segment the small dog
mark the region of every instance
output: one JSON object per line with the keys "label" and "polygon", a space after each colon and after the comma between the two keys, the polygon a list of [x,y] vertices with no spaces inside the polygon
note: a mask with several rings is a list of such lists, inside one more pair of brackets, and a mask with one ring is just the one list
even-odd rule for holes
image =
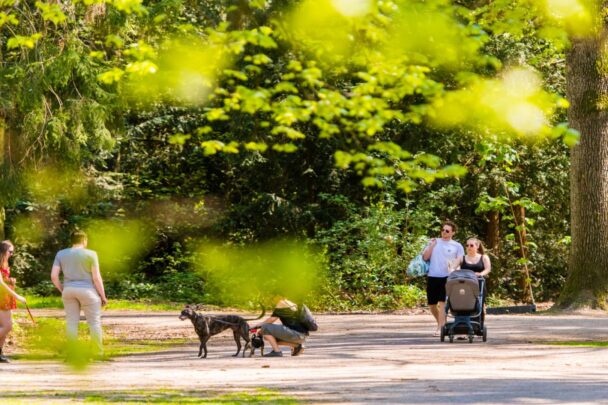
{"label": "small dog", "polygon": [[257,329],[250,329],[251,335],[250,342],[246,343],[243,354],[250,348],[249,358],[254,355],[255,349],[259,348],[261,356],[265,355],[264,354],[264,339],[257,333]]}
{"label": "small dog", "polygon": [[[195,312],[200,309],[200,305],[186,305],[178,318],[182,321],[189,318],[194,326],[195,330],[199,337],[200,343],[198,358],[207,358],[207,342],[211,336],[218,334],[227,329],[232,329],[234,337],[237,347],[237,352],[233,357],[237,357],[241,349],[241,345],[240,338],[242,337],[246,343],[246,349],[250,344],[249,329],[249,325],[247,321],[256,320],[261,318],[265,315],[265,310],[262,306],[262,313],[258,318],[250,319],[246,319],[237,315],[203,315]],[[245,350],[243,350],[243,358],[245,354]]]}

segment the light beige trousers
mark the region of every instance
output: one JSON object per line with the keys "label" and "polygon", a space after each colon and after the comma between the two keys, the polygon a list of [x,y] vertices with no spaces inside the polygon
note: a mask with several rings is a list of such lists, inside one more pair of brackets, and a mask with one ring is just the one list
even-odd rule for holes
{"label": "light beige trousers", "polygon": [[90,330],[91,339],[99,355],[103,353],[102,338],[101,315],[101,299],[94,288],[72,287],[65,287],[63,291],[62,296],[66,318],[66,331],[69,339],[77,339],[78,335],[78,329],[81,309],[83,311]]}

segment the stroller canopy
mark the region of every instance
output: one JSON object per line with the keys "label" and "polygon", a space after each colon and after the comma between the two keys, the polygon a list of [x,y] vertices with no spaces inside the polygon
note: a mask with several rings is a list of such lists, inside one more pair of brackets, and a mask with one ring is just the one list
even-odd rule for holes
{"label": "stroller canopy", "polygon": [[451,310],[460,312],[467,311],[475,311],[477,302],[480,292],[478,277],[472,270],[457,270],[449,274],[446,284],[446,293],[448,297]]}

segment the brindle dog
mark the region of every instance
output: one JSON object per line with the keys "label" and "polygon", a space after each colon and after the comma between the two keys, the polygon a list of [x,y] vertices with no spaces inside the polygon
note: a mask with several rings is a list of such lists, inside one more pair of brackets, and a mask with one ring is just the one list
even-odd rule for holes
{"label": "brindle dog", "polygon": [[[211,336],[218,334],[227,329],[232,329],[234,337],[237,347],[237,352],[233,357],[237,357],[241,349],[241,345],[240,338],[242,337],[246,343],[246,349],[250,344],[249,329],[249,325],[247,321],[256,320],[262,318],[266,311],[262,307],[262,313],[259,317],[252,319],[246,319],[237,315],[203,315],[195,312],[201,308],[199,305],[186,305],[179,317],[180,320],[190,319],[199,337],[200,343],[198,358],[207,358],[207,342]],[[243,358],[245,354],[245,350],[243,350]]]}

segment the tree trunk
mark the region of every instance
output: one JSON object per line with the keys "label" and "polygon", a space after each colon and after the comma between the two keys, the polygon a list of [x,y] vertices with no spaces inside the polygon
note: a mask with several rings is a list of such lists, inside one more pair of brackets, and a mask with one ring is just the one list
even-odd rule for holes
{"label": "tree trunk", "polygon": [[[497,211],[491,211],[486,214],[488,223],[487,223],[485,239],[486,244],[485,248],[489,249],[487,253],[491,252],[495,257],[500,257],[499,245],[500,241],[500,213]],[[496,288],[495,283],[498,281],[493,277],[488,277],[486,280],[488,290],[493,290]]]}
{"label": "tree trunk", "polygon": [[[526,217],[525,208],[519,205],[513,207],[514,215],[514,219],[517,226],[516,232],[519,248],[519,252],[518,256],[522,259],[528,259],[527,235],[526,230]],[[534,299],[532,294],[531,281],[528,265],[524,263],[524,267],[521,272],[519,282],[522,293],[521,299],[523,303],[534,304]]]}
{"label": "tree trunk", "polygon": [[488,222],[486,229],[486,237],[485,239],[487,243],[486,247],[491,251],[494,255],[499,256],[499,251],[498,253],[500,238],[500,213],[497,211],[491,211],[486,214]]}
{"label": "tree trunk", "polygon": [[232,0],[230,3],[229,11],[227,14],[227,20],[230,24],[230,29],[235,30],[240,30],[244,28],[246,20],[246,16],[249,14],[250,10],[248,2],[244,0]]}
{"label": "tree trunk", "polygon": [[[485,238],[486,243],[485,247],[491,251],[495,257],[500,257],[500,228],[501,214],[499,210],[494,210],[486,213],[487,222]],[[498,197],[500,184],[495,180],[490,183],[488,191],[490,197],[494,198]]]}
{"label": "tree trunk", "polygon": [[579,144],[573,148],[571,159],[571,221],[572,243],[568,277],[557,304],[564,308],[574,308],[587,307],[606,309],[608,289],[608,68],[605,56],[608,49],[606,36],[607,32],[604,24],[600,34],[587,38],[573,40],[572,46],[567,55],[567,96],[571,104],[569,111],[569,125],[578,130],[581,136]]}

